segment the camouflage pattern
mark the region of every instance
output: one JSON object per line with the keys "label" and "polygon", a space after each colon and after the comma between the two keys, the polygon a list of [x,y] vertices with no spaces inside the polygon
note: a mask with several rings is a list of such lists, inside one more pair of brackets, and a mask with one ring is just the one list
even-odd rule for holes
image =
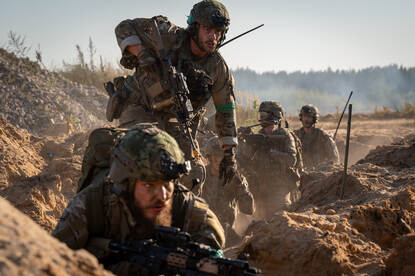
{"label": "camouflage pattern", "polygon": [[[234,232],[233,227],[237,214],[241,212],[248,215],[252,215],[255,210],[254,199],[252,194],[249,189],[248,182],[244,176],[238,171],[231,181],[231,182],[223,186],[222,180],[219,180],[218,175],[212,173],[211,164],[209,164],[207,168],[207,175],[206,182],[203,187],[202,197],[206,200],[210,207],[218,217],[225,229],[225,234],[227,242],[226,247],[231,246],[240,241],[240,237]],[[211,158],[212,156],[221,157],[223,156],[223,152],[219,144],[217,136],[211,137],[203,150],[204,154],[207,158]]]}
{"label": "camouflage pattern", "polygon": [[311,133],[307,134],[303,127],[295,131],[295,132],[300,139],[302,143],[303,149],[303,160],[305,168],[312,170],[321,164],[339,163],[339,155],[337,147],[334,141],[330,135],[325,131],[319,128],[314,127]]}
{"label": "camouflage pattern", "polygon": [[[299,161],[297,157],[297,146],[293,135],[289,129],[280,126],[280,116],[274,116],[279,119],[275,123],[279,125],[272,133],[267,135],[262,128],[259,133],[265,136],[267,142],[261,147],[254,147],[241,140],[237,155],[238,163],[248,179],[253,194],[255,199],[257,212],[255,216],[259,218],[267,218],[277,211],[284,209],[291,204],[290,192],[296,190],[299,183],[297,171],[297,162]],[[284,113],[281,107],[275,102],[268,101],[260,111],[278,115],[278,113]]]}
{"label": "camouflage pattern", "polygon": [[279,103],[275,101],[264,101],[263,103],[262,101],[259,107],[259,112],[265,112],[269,114],[269,116],[267,119],[271,120],[275,120],[278,121],[282,119],[284,115],[284,111],[283,108],[280,103]]}
{"label": "camouflage pattern", "polygon": [[[178,176],[167,175],[163,168],[165,161],[170,168],[184,163],[183,155],[174,139],[166,133],[151,125],[140,125],[128,131],[118,141],[113,148],[112,153],[113,154],[111,168],[101,169],[86,187],[74,196],[65,210],[52,234],[73,249],[85,248],[100,259],[105,256],[105,247],[109,240],[125,243],[131,240],[138,240],[150,238],[151,233],[144,222],[141,212],[138,212],[134,204],[133,184],[136,178],[147,181],[175,180]],[[177,227],[191,234],[194,241],[207,244],[216,248],[223,248],[225,241],[224,231],[219,221],[203,199],[197,197],[176,181],[175,188],[172,198],[172,226]]]}
{"label": "camouflage pattern", "polygon": [[[177,70],[185,75],[190,92],[192,105],[195,110],[204,106],[211,97],[216,108],[215,123],[216,130],[222,145],[237,145],[235,113],[235,100],[233,92],[234,81],[231,73],[226,63],[218,51],[216,51],[201,58],[195,58],[190,49],[190,35],[187,30],[174,25],[166,17],[159,16],[154,18],[157,22],[159,31],[162,38],[165,50],[170,53],[170,57]],[[157,68],[157,66],[151,66],[151,60],[146,56],[146,66],[142,66],[138,58],[130,55],[125,49],[129,46],[143,43],[141,37],[146,25],[153,19],[141,18],[131,20],[124,20],[115,29],[117,40],[123,55],[121,62],[124,66],[133,65],[136,69],[135,73],[125,79],[124,85],[129,92],[125,100],[119,120],[122,126],[127,126],[132,123],[141,122],[153,122],[158,123],[160,128],[165,130],[178,140],[187,159],[190,153],[190,145],[183,139],[174,116],[169,107],[159,110],[153,110],[149,103],[149,95],[156,95],[161,88],[159,74],[147,68]],[[194,121],[194,134],[195,136],[199,118]]]}
{"label": "camouflage pattern", "polygon": [[190,25],[196,23],[206,26],[216,28],[222,32],[226,32],[230,23],[230,19],[229,14],[225,6],[219,2],[214,0],[204,0],[195,4],[190,12],[187,22]]}
{"label": "camouflage pattern", "polygon": [[112,151],[113,161],[110,172],[110,178],[115,183],[121,183],[127,178],[132,178],[139,179],[143,181],[148,181],[169,180],[178,178],[181,174],[180,173],[174,174],[167,172],[164,164],[168,163],[170,167],[181,168],[185,168],[185,162],[183,154],[174,138],[167,133],[150,124],[139,124],[126,133],[122,138],[117,141]]}
{"label": "camouflage pattern", "polygon": [[300,122],[302,119],[303,114],[309,114],[313,115],[314,123],[317,123],[319,118],[319,112],[317,107],[311,104],[307,104],[309,105],[302,106],[302,107],[299,114]]}
{"label": "camouflage pattern", "polygon": [[[92,243],[93,238],[101,238],[121,242],[126,242],[131,239],[144,239],[149,237],[143,235],[143,229],[139,227],[141,219],[134,210],[131,200],[128,194],[117,195],[113,190],[113,184],[105,181],[109,169],[100,171],[90,185],[72,198],[62,215],[52,235],[74,250],[82,248],[86,249],[98,258],[104,257],[105,253],[102,249]],[[191,234],[194,241],[204,243],[217,248],[223,248],[225,241],[224,231],[216,216],[208,207],[204,200],[195,196],[182,185],[177,184],[173,195],[172,218],[172,227],[177,227]]]}

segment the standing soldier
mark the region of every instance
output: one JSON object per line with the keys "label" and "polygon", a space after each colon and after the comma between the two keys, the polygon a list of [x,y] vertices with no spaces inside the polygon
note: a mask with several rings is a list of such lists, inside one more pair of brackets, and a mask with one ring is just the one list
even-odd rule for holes
{"label": "standing soldier", "polygon": [[[176,116],[172,110],[172,103],[166,104],[166,100],[170,95],[165,81],[161,75],[160,61],[155,54],[155,49],[146,43],[151,32],[150,26],[155,21],[163,43],[164,51],[176,70],[184,74],[190,93],[190,99],[194,110],[201,110],[212,96],[216,110],[215,125],[223,151],[223,156],[220,168],[220,175],[228,183],[236,172],[236,160],[232,153],[237,144],[235,112],[235,102],[233,89],[234,83],[232,75],[225,61],[217,49],[224,40],[230,24],[229,14],[225,6],[216,0],[203,0],[193,6],[187,21],[188,25],[186,29],[174,25],[165,16],[156,16],[150,19],[146,18],[139,18],[121,21],[114,31],[122,54],[121,64],[126,68],[135,70],[134,74],[127,77],[114,79],[117,92],[110,98],[107,109],[107,119],[111,121],[115,118],[119,120],[122,127],[127,127],[133,124],[143,122],[157,122],[159,127],[171,134],[178,142],[186,157],[191,158],[191,145],[180,130]],[[200,116],[193,118],[192,131],[193,140],[195,138]]]}
{"label": "standing soldier", "polygon": [[74,196],[63,213],[52,235],[74,250],[84,248],[94,255],[110,270],[118,275],[147,275],[144,269],[117,257],[108,254],[107,247],[110,241],[125,243],[134,240],[148,239],[153,237],[156,226],[173,226],[191,234],[193,241],[206,244],[218,249],[222,248],[225,241],[223,228],[215,215],[208,207],[204,200],[196,196],[178,183],[178,178],[189,170],[189,165],[175,140],[165,132],[149,124],[139,124],[130,130],[116,142],[112,149],[112,160],[110,168],[101,169],[94,177],[86,187]]}
{"label": "standing soldier", "polygon": [[242,140],[245,141],[238,152],[241,152],[240,161],[241,166],[249,171],[248,180],[251,184],[253,190],[258,212],[257,216],[261,218],[268,218],[277,211],[285,208],[291,204],[290,192],[297,189],[299,178],[299,174],[302,168],[301,147],[299,142],[291,131],[287,128],[282,127],[284,112],[280,103],[273,101],[265,101],[260,104],[259,111],[260,121],[262,127],[258,134],[250,134],[246,133],[242,135]]}
{"label": "standing soldier", "polygon": [[203,190],[202,197],[206,200],[210,207],[218,217],[225,230],[226,244],[226,248],[236,244],[241,239],[233,228],[238,211],[240,211],[247,215],[252,215],[255,209],[253,196],[249,190],[247,179],[240,173],[238,171],[232,181],[225,186],[218,180],[219,172],[219,167],[221,156],[221,149],[219,143],[218,137],[214,136],[209,139],[204,149],[204,155],[208,158],[209,164],[207,168],[207,180]]}
{"label": "standing soldier", "polygon": [[304,166],[311,171],[321,164],[335,164],[339,163],[339,155],[337,147],[331,136],[325,131],[319,128],[315,128],[315,124],[318,122],[319,114],[317,107],[309,104],[302,107],[299,116],[299,118],[302,123],[303,127],[295,131],[295,132],[301,141],[303,148],[303,156]]}

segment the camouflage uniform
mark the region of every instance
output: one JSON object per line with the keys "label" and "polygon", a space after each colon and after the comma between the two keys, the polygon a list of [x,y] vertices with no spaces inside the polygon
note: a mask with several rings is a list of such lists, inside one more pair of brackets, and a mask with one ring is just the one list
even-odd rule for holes
{"label": "camouflage uniform", "polygon": [[[250,216],[254,213],[255,209],[253,196],[249,190],[248,183],[245,177],[238,171],[232,181],[224,186],[222,181],[219,180],[218,175],[213,174],[211,170],[212,163],[207,168],[207,176],[205,185],[203,187],[202,197],[206,200],[210,207],[218,217],[225,229],[225,234],[227,243],[226,247],[232,246],[240,240],[240,238],[233,229],[236,217],[239,211]],[[205,156],[209,157],[213,155],[221,156],[222,152],[219,145],[217,135],[208,140],[208,143],[204,149]]]}
{"label": "camouflage uniform", "polygon": [[311,133],[306,133],[303,127],[295,131],[296,135],[300,138],[302,144],[303,150],[303,158],[304,166],[308,169],[315,169],[319,165],[324,164],[335,163],[339,163],[339,155],[337,147],[334,141],[330,135],[325,131],[319,128],[316,128],[315,125],[318,121],[319,113],[318,115],[318,110],[315,106],[307,105],[303,106],[300,112],[300,120],[302,120],[302,115],[306,113],[313,115],[313,125]]}
{"label": "camouflage uniform", "polygon": [[[115,32],[118,43],[122,53],[121,64],[130,69],[135,68],[135,73],[124,80],[120,86],[126,91],[126,97],[119,112],[119,120],[122,126],[127,126],[132,122],[158,122],[160,127],[176,138],[188,159],[191,153],[189,142],[182,136],[174,114],[170,111],[170,107],[155,110],[150,103],[158,99],[152,97],[161,91],[163,86],[159,76],[158,64],[151,51],[143,50],[137,58],[125,50],[129,45],[144,45],[142,37],[146,29],[146,25],[154,19],[157,23],[164,47],[177,71],[182,72],[186,77],[186,81],[190,91],[190,97],[194,110],[201,109],[212,97],[216,110],[216,130],[222,145],[237,145],[236,135],[235,102],[233,90],[234,82],[232,75],[225,61],[217,50],[201,58],[194,56],[190,48],[191,30],[193,23],[186,29],[174,25],[164,16],[156,16],[151,19],[145,18],[138,18],[131,20],[124,20],[116,27]],[[229,21],[229,16],[224,6],[216,1],[202,1],[198,7],[202,7],[202,12],[215,12]],[[195,119],[193,126],[193,135],[195,136],[200,117]],[[194,12],[196,4],[189,18],[198,17]],[[210,22],[199,21],[208,25]],[[226,33],[227,27],[221,31]]]}
{"label": "camouflage uniform", "polygon": [[[298,184],[299,178],[295,169],[297,160],[297,147],[293,136],[289,129],[281,127],[282,115],[282,108],[280,104],[272,101],[267,101],[262,103],[260,107],[260,111],[268,109],[261,107],[276,106],[281,110],[281,117],[274,123],[278,124],[278,128],[273,130],[272,134],[267,135],[262,129],[258,133],[264,135],[264,143],[260,146],[257,145],[253,146],[245,142],[241,142],[238,152],[238,162],[245,172],[255,199],[257,211],[255,215],[260,218],[267,218],[273,215],[276,211],[284,209],[291,204],[290,192],[296,189]],[[243,136],[240,140],[244,141]]]}
{"label": "camouflage uniform", "polygon": [[[139,179],[143,181],[172,180],[176,179],[184,172],[171,169],[174,168],[183,168],[184,164],[183,154],[180,150],[175,140],[165,132],[155,127],[146,125],[138,125],[123,136],[113,148],[111,168],[101,170],[87,187],[74,196],[63,213],[54,231],[53,235],[73,249],[85,248],[103,262],[111,270],[121,275],[128,275],[133,271],[143,272],[138,267],[121,260],[115,263],[107,262],[105,249],[109,240],[125,243],[131,240],[137,240],[150,238],[148,229],[143,229],[142,217],[134,206],[134,198],[133,194],[135,179]],[[172,227],[177,227],[190,233],[194,241],[204,243],[216,248],[222,248],[224,244],[224,231],[216,216],[208,207],[204,200],[195,196],[184,187],[177,183],[172,198]]]}

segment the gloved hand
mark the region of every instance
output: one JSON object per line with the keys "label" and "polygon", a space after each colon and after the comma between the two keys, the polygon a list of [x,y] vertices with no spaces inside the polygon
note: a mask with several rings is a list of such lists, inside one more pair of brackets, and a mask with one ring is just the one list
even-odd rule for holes
{"label": "gloved hand", "polygon": [[145,49],[141,51],[140,52],[137,57],[138,62],[137,67],[141,68],[140,69],[152,74],[158,74],[160,71],[159,65],[157,60],[153,53],[149,50]]}
{"label": "gloved hand", "polygon": [[219,179],[223,179],[223,186],[224,186],[231,181],[236,173],[237,169],[237,167],[235,155],[224,155],[224,156],[219,166]]}

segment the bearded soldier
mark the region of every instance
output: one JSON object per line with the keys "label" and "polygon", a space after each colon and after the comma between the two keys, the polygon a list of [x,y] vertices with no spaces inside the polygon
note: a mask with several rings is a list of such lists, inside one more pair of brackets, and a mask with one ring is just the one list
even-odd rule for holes
{"label": "bearded soldier", "polygon": [[[156,57],[155,52],[146,42],[146,35],[149,35],[149,27],[155,21],[162,40],[165,53],[178,72],[182,72],[185,76],[190,93],[190,99],[194,110],[201,110],[211,97],[216,108],[215,125],[221,146],[224,151],[221,163],[221,175],[226,183],[231,180],[236,170],[236,163],[232,148],[237,145],[235,111],[235,102],[233,90],[233,77],[225,61],[217,50],[223,41],[228,30],[230,21],[228,12],[224,5],[214,0],[203,0],[193,6],[187,21],[187,28],[182,28],[172,24],[165,16],[156,16],[150,19],[144,18],[123,21],[116,27],[115,32],[118,43],[122,53],[121,64],[126,68],[135,70],[134,74],[125,78],[116,78],[115,83],[118,96],[110,99],[107,109],[107,118],[111,121],[115,118],[119,119],[121,126],[125,127],[138,122],[157,122],[161,128],[173,136],[178,142],[186,157],[191,158],[191,145],[180,130],[177,119],[172,111],[171,102],[166,104],[167,91],[165,85],[165,80],[161,76],[160,60]],[[200,116],[196,116],[193,121],[192,134],[195,138]]]}
{"label": "bearded soldier", "polygon": [[239,235],[235,232],[233,228],[238,211],[239,211],[247,215],[252,215],[255,209],[253,196],[249,190],[247,179],[240,173],[238,171],[232,181],[225,186],[218,180],[219,172],[219,167],[221,156],[221,150],[217,135],[209,139],[204,149],[204,155],[207,157],[209,164],[207,168],[207,180],[203,190],[202,197],[206,200],[210,207],[218,217],[225,230],[226,242],[226,248],[233,245],[240,241]]}
{"label": "bearded soldier", "polygon": [[315,126],[318,121],[319,115],[318,108],[310,104],[309,104],[302,107],[299,116],[299,118],[302,123],[303,127],[295,131],[295,132],[300,139],[303,147],[303,154],[304,166],[308,169],[313,169],[322,164],[335,164],[339,163],[339,155],[337,147],[331,136],[325,131]]}
{"label": "bearded soldier", "polygon": [[97,173],[88,186],[75,195],[63,213],[52,235],[74,249],[85,248],[97,257],[110,270],[119,275],[142,275],[143,269],[135,265],[108,255],[106,251],[109,241],[114,241],[124,243],[134,240],[151,239],[156,225],[177,227],[191,234],[194,241],[206,244],[218,249],[222,248],[224,244],[224,231],[216,216],[202,199],[195,196],[184,187],[178,183],[178,178],[189,170],[189,163],[185,161],[184,156],[177,143],[170,135],[150,124],[140,124],[135,126],[116,142],[112,150],[112,161],[109,169],[103,169]]}
{"label": "bearded soldier", "polygon": [[248,129],[241,129],[242,133],[241,138],[244,142],[238,152],[238,160],[245,171],[247,171],[248,180],[251,185],[258,211],[256,215],[261,218],[268,218],[277,211],[288,207],[291,203],[290,192],[297,189],[299,178],[299,174],[302,168],[301,153],[300,145],[296,142],[295,135],[287,128],[283,127],[283,122],[284,112],[280,103],[273,101],[265,101],[260,104],[259,111],[259,121],[262,127],[258,134],[249,133]]}

